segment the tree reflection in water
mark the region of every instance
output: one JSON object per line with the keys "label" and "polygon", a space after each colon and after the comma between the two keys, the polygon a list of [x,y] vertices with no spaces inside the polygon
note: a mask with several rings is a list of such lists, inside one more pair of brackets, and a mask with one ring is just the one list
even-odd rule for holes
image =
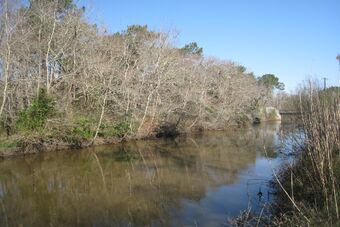
{"label": "tree reflection in water", "polygon": [[261,190],[261,202],[268,202],[266,181],[271,178],[271,170],[263,152],[263,146],[267,148],[270,158],[276,166],[282,161],[275,151],[278,141],[277,133],[280,129],[280,125],[266,125],[243,129],[238,129],[221,132],[208,132],[174,140],[161,140],[133,141],[111,146],[105,146],[79,151],[41,154],[0,161],[0,195],[1,201],[0,226],[17,226],[21,224],[25,226],[72,226],[165,225],[222,224],[228,216],[237,215],[240,210],[247,207],[249,201],[258,201],[259,186]]}

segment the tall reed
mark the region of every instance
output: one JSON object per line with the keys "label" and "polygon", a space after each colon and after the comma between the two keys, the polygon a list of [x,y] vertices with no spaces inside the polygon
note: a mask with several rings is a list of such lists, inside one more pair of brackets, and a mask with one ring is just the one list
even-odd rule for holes
{"label": "tall reed", "polygon": [[299,109],[302,122],[304,137],[300,142],[303,149],[298,155],[294,165],[288,166],[281,171],[278,176],[276,186],[278,193],[276,204],[276,213],[280,214],[280,218],[276,219],[276,224],[282,225],[292,224],[300,219],[301,223],[306,222],[310,224],[315,224],[319,222],[332,224],[339,223],[339,209],[340,201],[339,197],[340,163],[340,159],[339,155],[340,147],[340,88],[333,88],[322,90],[314,82],[310,82],[305,86],[299,90]]}

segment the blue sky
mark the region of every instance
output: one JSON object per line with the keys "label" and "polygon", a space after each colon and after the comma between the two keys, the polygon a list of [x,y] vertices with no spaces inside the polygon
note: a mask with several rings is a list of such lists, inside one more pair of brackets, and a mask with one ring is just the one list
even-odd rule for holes
{"label": "blue sky", "polygon": [[179,47],[195,40],[204,50],[204,55],[217,57],[222,59],[231,60],[243,65],[258,76],[268,73],[272,73],[279,77],[286,85],[286,91],[293,91],[304,80],[311,78],[320,79],[324,77],[328,77],[327,84],[339,86],[339,65],[335,55],[340,54],[340,0],[210,0],[203,1],[195,0],[143,0],[120,1],[108,0],[79,0],[79,5],[85,5],[91,21],[104,25],[112,32],[124,30],[129,25],[135,24],[148,25],[151,30],[176,30],[180,33],[178,41]]}

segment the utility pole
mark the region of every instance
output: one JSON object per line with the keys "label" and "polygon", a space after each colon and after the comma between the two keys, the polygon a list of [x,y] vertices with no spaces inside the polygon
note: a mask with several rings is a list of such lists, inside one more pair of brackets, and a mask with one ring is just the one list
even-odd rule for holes
{"label": "utility pole", "polygon": [[323,78],[324,82],[324,90],[326,90],[326,82],[327,78],[325,77]]}
{"label": "utility pole", "polygon": [[340,55],[339,53],[336,57],[337,61],[338,59],[339,64],[338,77],[338,86],[340,86]]}

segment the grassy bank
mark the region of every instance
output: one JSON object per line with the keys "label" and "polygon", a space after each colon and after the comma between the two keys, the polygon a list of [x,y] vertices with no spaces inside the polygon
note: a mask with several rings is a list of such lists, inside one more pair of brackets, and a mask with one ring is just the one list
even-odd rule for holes
{"label": "grassy bank", "polygon": [[[39,120],[36,114],[30,117],[30,114],[24,114],[25,119],[19,118],[14,124],[10,134],[6,134],[6,132],[3,128],[0,135],[0,157],[6,157],[30,154],[41,152],[53,151],[69,149],[78,149],[92,146],[108,144],[115,144],[123,141],[143,139],[172,138],[185,134],[200,132],[203,130],[217,130],[213,127],[191,127],[188,129],[186,124],[179,124],[179,122],[155,122],[152,124],[147,124],[143,127],[138,129],[136,123],[130,119],[122,118],[106,118],[101,121],[100,126],[98,123],[98,118],[89,116],[79,115],[70,119],[63,120],[56,118],[54,113],[47,113],[48,116],[38,124]],[[244,118],[231,124],[227,127],[244,127],[252,122],[250,118]]]}

